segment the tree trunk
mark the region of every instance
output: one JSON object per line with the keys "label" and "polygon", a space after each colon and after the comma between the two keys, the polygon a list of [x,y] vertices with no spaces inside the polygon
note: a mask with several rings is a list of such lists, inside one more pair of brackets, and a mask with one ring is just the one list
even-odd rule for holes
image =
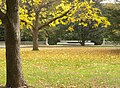
{"label": "tree trunk", "polygon": [[20,37],[19,22],[19,11],[18,6],[19,0],[6,0],[7,9],[6,16],[5,29],[6,27],[6,68],[7,74],[6,72],[7,77],[5,78],[7,78],[6,87],[9,88],[16,88],[26,86],[26,83],[23,77],[21,62],[20,53]]}
{"label": "tree trunk", "polygon": [[37,30],[33,30],[33,36],[32,34],[33,40],[33,50],[39,50],[38,45],[38,31]]}
{"label": "tree trunk", "polygon": [[32,35],[33,39],[33,50],[39,50],[38,45],[38,32],[39,20],[39,12],[36,12],[35,15],[35,19],[33,31]]}
{"label": "tree trunk", "polygon": [[82,39],[81,46],[85,46],[85,40]]}
{"label": "tree trunk", "polygon": [[86,30],[82,29],[81,38],[82,42],[81,40],[81,46],[85,46],[85,39],[86,41],[85,31]]}

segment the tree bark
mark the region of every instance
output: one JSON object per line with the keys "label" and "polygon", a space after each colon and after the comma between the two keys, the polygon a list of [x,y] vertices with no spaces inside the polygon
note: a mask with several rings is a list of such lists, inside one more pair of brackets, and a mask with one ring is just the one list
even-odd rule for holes
{"label": "tree bark", "polygon": [[38,32],[39,20],[39,12],[36,11],[35,15],[35,19],[33,31],[32,35],[33,39],[33,50],[39,50],[38,46],[39,48],[38,41]]}
{"label": "tree bark", "polygon": [[39,50],[38,45],[39,47],[38,42],[38,31],[37,30],[33,30],[32,36],[33,38],[33,50]]}
{"label": "tree bark", "polygon": [[20,52],[20,37],[19,22],[19,10],[18,8],[19,4],[19,0],[6,0],[7,9],[6,14],[5,29],[6,27],[6,39],[5,37],[6,41],[6,72],[7,70],[6,76],[7,74],[6,80],[7,78],[6,87],[9,88],[16,88],[26,86],[26,83],[23,76],[21,63]]}

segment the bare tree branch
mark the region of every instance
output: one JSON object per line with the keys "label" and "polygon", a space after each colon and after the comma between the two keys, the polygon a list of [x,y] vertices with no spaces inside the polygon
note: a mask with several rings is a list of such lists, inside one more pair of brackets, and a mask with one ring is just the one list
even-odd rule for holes
{"label": "bare tree branch", "polygon": [[[19,20],[22,22],[26,25],[27,25],[27,22],[23,20]],[[30,33],[33,33],[33,30],[32,29],[28,29],[32,32]],[[34,26],[33,25],[29,25],[33,28],[34,30]]]}
{"label": "bare tree branch", "polygon": [[0,19],[3,21],[5,17],[5,15],[2,11],[1,9],[2,9],[5,3],[5,0],[2,0],[2,3],[0,5]]}
{"label": "bare tree branch", "polygon": [[5,0],[2,0],[2,3],[0,5],[0,9],[3,9],[1,10],[6,12],[5,5]]}

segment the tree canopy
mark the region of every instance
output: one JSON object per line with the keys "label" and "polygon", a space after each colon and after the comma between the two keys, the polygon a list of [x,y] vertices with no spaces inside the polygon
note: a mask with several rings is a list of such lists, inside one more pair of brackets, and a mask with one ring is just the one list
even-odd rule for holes
{"label": "tree canopy", "polygon": [[91,1],[93,0],[88,1],[76,0],[21,0],[20,3],[20,25],[21,29],[26,28],[30,30],[33,38],[33,46],[37,46],[34,48],[38,49],[38,43],[37,45],[38,37],[38,32],[41,28],[42,30],[47,26],[51,26],[53,27],[60,24],[66,25],[70,25],[69,26],[68,30],[73,31],[74,31],[74,26],[77,22],[78,24],[78,25],[86,28],[89,27],[89,29],[93,29],[99,27],[99,26],[103,27],[107,27],[111,24],[110,23],[107,18],[103,16],[100,10],[95,6],[95,2]]}

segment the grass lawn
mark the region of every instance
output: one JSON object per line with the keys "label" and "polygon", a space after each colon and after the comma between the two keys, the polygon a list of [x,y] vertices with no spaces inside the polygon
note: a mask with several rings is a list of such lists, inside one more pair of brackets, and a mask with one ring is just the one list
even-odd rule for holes
{"label": "grass lawn", "polygon": [[[36,88],[120,88],[120,47],[60,47],[54,47],[52,48],[42,48],[38,51],[30,51],[33,49],[29,48],[22,48],[21,51],[22,62],[23,68],[24,76],[28,84],[35,87]],[[0,48],[0,85],[5,85],[5,49]]]}

